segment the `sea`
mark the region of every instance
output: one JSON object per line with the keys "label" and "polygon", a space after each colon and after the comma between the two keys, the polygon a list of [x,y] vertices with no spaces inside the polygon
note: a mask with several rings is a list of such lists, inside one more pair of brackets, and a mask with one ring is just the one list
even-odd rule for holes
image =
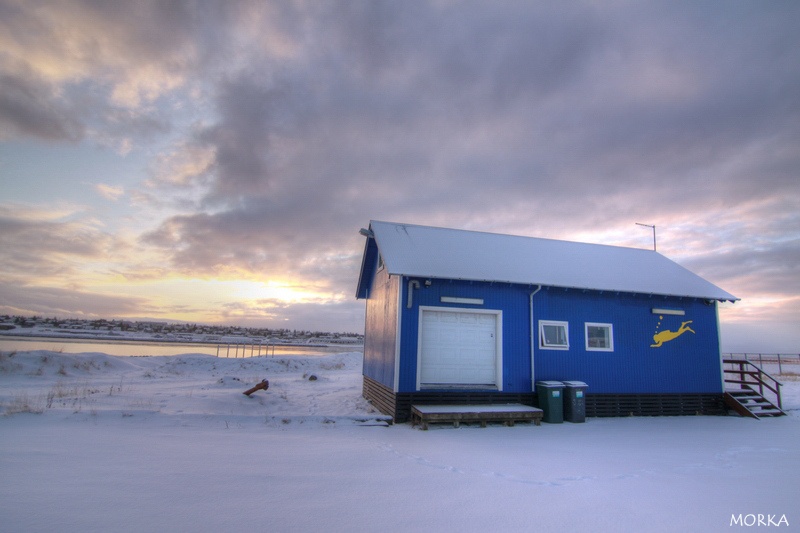
{"label": "sea", "polygon": [[117,356],[168,356],[191,353],[207,354],[219,357],[238,358],[261,356],[271,357],[289,355],[299,355],[320,356],[336,353],[362,351],[362,345],[308,345],[254,344],[187,342],[169,342],[165,341],[85,339],[17,336],[4,335],[0,337],[0,353],[43,350],[65,353],[101,353]]}

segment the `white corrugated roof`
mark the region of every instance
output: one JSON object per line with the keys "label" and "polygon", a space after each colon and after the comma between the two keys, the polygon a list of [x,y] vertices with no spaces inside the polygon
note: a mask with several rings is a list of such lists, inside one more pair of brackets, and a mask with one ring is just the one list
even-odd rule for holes
{"label": "white corrugated roof", "polygon": [[698,276],[655,251],[621,247],[403,224],[374,221],[369,225],[389,274],[417,277],[503,282],[571,288],[691,297],[736,301],[736,297]]}

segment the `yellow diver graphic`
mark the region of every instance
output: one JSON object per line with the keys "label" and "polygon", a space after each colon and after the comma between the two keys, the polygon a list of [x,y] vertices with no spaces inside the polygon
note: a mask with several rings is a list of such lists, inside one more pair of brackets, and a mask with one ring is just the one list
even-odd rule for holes
{"label": "yellow diver graphic", "polygon": [[680,328],[676,331],[666,330],[658,332],[661,323],[660,321],[664,317],[659,315],[659,322],[656,329],[656,333],[653,337],[655,344],[652,344],[651,347],[661,347],[663,343],[673,340],[688,331],[693,333],[697,333],[687,325],[692,323],[692,320],[682,322]]}

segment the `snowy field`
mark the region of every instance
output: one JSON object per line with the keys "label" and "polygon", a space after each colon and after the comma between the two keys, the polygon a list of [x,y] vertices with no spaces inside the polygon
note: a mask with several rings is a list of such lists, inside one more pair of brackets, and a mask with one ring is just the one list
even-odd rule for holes
{"label": "snowy field", "polygon": [[[585,424],[437,427],[425,432],[405,424],[388,426],[361,396],[361,353],[349,353],[318,357],[223,359],[202,355],[159,357],[115,357],[102,354],[66,354],[38,351],[0,354],[0,532],[311,531],[561,531],[728,531],[750,527],[731,524],[732,517],[768,516],[784,530],[800,530],[800,383],[797,376],[784,376],[784,404],[791,416],[764,420],[743,419],[736,416],[590,419]],[[269,379],[270,388],[246,397],[241,393],[263,379]]]}

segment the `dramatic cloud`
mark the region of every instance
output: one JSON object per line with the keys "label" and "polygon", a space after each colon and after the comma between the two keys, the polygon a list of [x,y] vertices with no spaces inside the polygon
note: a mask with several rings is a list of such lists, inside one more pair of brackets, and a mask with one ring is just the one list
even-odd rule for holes
{"label": "dramatic cloud", "polygon": [[38,83],[34,80],[11,74],[0,75],[0,136],[0,140],[11,138],[16,135],[36,137],[51,140],[76,140],[83,136],[83,127],[74,115],[70,105],[58,96],[56,88],[46,83]]}
{"label": "dramatic cloud", "polygon": [[534,4],[522,2],[170,2],[30,4],[8,0],[0,3],[0,139],[87,142],[142,163],[139,183],[116,184],[111,176],[87,177],[100,194],[134,210],[126,239],[139,258],[119,258],[110,270],[129,280],[182,279],[276,281],[321,295],[316,303],[264,298],[222,302],[221,319],[318,320],[313,313],[347,316],[363,243],[356,231],[372,218],[643,247],[651,246],[651,235],[635,221],[657,225],[659,250],[745,300],[722,315],[736,321],[785,313],[799,319],[796,301],[800,244],[800,39],[796,32],[800,4],[747,2],[719,5],[690,3]]}
{"label": "dramatic cloud", "polygon": [[[21,135],[53,140],[76,141],[88,134],[102,143],[113,144],[109,137],[130,136],[138,131],[163,132],[167,127],[149,104],[185,85],[187,71],[197,55],[191,24],[193,19],[180,3],[143,2],[139,3],[100,3],[90,2],[36,3],[8,0],[0,4],[0,50],[0,123],[4,130],[0,138]],[[123,133],[119,131],[121,123],[125,124]]]}
{"label": "dramatic cloud", "polygon": [[22,280],[27,279],[46,280],[68,279],[81,271],[81,267],[87,262],[106,259],[104,255],[113,244],[113,238],[98,228],[95,221],[76,211],[69,209],[40,212],[20,206],[0,206],[0,261],[3,265],[0,280]]}
{"label": "dramatic cloud", "polygon": [[18,286],[0,281],[0,292],[5,297],[0,305],[0,313],[15,315],[32,315],[83,318],[103,318],[111,316],[136,316],[136,313],[156,311],[148,306],[147,300],[139,298],[112,296],[84,291],[49,287],[27,286]]}

